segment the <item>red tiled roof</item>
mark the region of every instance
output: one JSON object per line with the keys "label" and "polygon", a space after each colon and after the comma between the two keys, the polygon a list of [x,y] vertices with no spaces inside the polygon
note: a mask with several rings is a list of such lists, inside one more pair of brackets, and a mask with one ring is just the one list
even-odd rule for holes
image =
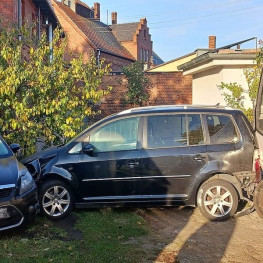
{"label": "red tiled roof", "polygon": [[138,22],[134,22],[136,23],[130,23],[118,24],[112,25],[110,26],[114,34],[118,40],[119,41],[132,41],[133,39],[133,37],[136,32],[138,28],[140,23]]}
{"label": "red tiled roof", "polygon": [[91,9],[87,4],[79,0],[75,0],[75,3],[79,4],[87,8]]}
{"label": "red tiled roof", "polygon": [[113,34],[111,28],[105,24],[97,20],[87,19],[77,14],[67,6],[60,2],[56,1],[55,2],[59,7],[87,37],[90,42],[98,49],[99,49],[103,52],[109,53],[113,55],[119,56],[131,60],[135,60],[133,56],[121,45]]}

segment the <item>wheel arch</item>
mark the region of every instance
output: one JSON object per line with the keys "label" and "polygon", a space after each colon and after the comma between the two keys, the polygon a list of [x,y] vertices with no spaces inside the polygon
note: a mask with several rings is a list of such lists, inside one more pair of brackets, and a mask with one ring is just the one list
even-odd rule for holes
{"label": "wheel arch", "polygon": [[197,206],[199,196],[198,195],[201,187],[205,182],[218,179],[224,180],[232,184],[236,190],[238,195],[238,198],[242,200],[243,196],[241,185],[239,179],[234,175],[229,174],[225,173],[213,173],[215,174],[211,174],[199,183],[196,189],[195,194],[195,206]]}
{"label": "wheel arch", "polygon": [[73,183],[67,178],[59,174],[53,173],[47,173],[49,174],[45,174],[45,176],[44,176],[40,179],[38,183],[39,185],[42,184],[46,183],[47,181],[54,180],[58,180],[63,182],[69,185],[72,190],[74,193],[75,195],[76,185]]}

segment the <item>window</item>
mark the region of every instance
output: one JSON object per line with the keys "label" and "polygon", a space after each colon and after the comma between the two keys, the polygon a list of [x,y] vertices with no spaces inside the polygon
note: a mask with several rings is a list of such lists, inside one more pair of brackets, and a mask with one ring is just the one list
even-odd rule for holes
{"label": "window", "polygon": [[192,115],[188,115],[188,127],[189,141],[189,145],[203,144],[204,142],[203,130],[202,127],[200,115],[194,114]]}
{"label": "window", "polygon": [[[148,129],[147,131],[148,143],[148,148],[170,147],[193,145],[204,144],[203,128],[202,130],[201,118],[199,114],[191,114],[189,115],[179,114],[177,115],[166,115],[154,116],[148,117],[147,125]],[[188,129],[188,134],[186,133]]]}
{"label": "window", "polygon": [[154,116],[148,117],[147,126],[148,148],[169,147],[180,146],[187,145],[186,120],[186,115],[161,115],[159,116]]}
{"label": "window", "polygon": [[144,30],[144,38],[146,38],[147,34],[147,32],[145,28]]}
{"label": "window", "polygon": [[125,150],[135,150],[137,146],[138,127],[139,121],[139,117],[124,119],[112,122],[108,124],[91,133],[89,143],[93,145],[94,149],[94,152],[122,151]]}
{"label": "window", "polygon": [[236,142],[238,139],[237,133],[234,125],[230,117],[222,115],[207,115],[206,117],[208,128],[210,139],[210,143],[227,143]]}
{"label": "window", "polygon": [[146,54],[146,61],[149,62],[149,51],[147,49]]}
{"label": "window", "polygon": [[144,59],[144,51],[142,47],[141,49],[141,60],[143,63]]}
{"label": "window", "polygon": [[8,149],[2,140],[0,138],[0,156],[6,155],[9,154],[9,150]]}

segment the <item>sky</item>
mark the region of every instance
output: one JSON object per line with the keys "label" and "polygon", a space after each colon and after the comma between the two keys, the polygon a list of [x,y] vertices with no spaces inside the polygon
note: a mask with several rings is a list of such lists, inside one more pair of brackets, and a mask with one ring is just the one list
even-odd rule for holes
{"label": "sky", "polygon": [[[208,37],[211,35],[216,35],[217,47],[223,46],[254,37],[258,40],[263,38],[263,25],[262,21],[263,5],[263,0],[166,0],[97,0],[101,5],[101,21],[107,24],[107,11],[108,9],[109,24],[111,24],[111,12],[118,12],[118,23],[139,22],[140,18],[146,17],[153,43],[153,49],[165,62],[174,59],[192,52],[199,48],[208,48]],[[257,40],[253,40],[248,43],[241,45],[241,48],[255,48]],[[87,0],[81,0],[91,7],[95,1]]]}

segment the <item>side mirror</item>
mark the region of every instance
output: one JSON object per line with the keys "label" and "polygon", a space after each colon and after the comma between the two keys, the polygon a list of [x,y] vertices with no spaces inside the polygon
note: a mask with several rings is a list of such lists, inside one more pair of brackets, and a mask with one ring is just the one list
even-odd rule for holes
{"label": "side mirror", "polygon": [[94,149],[92,145],[91,144],[88,144],[84,145],[83,149],[83,153],[88,155],[91,156],[93,155]]}
{"label": "side mirror", "polygon": [[17,153],[19,150],[20,149],[20,145],[15,143],[12,143],[10,146],[10,147],[13,152],[13,153]]}

